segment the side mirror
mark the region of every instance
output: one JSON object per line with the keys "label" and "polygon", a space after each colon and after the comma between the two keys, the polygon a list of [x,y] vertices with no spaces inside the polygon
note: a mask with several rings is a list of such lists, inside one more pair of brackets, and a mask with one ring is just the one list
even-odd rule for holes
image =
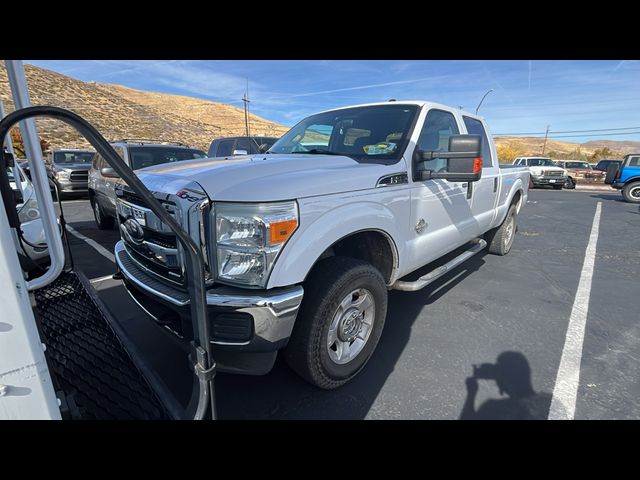
{"label": "side mirror", "polygon": [[270,148],[268,144],[264,143],[266,144],[261,144],[258,149],[259,151],[259,153],[264,153]]}
{"label": "side mirror", "polygon": [[248,153],[248,151],[246,150],[234,150],[233,153],[233,155],[247,155]]}
{"label": "side mirror", "polygon": [[112,167],[105,167],[101,168],[100,172],[103,177],[110,178],[120,178],[119,176]]}
{"label": "side mirror", "polygon": [[[435,179],[442,179],[454,182],[475,182],[481,178],[482,170],[482,137],[479,135],[454,135],[449,138],[449,148],[447,152],[429,151],[423,151],[417,150],[414,154],[414,168],[418,169],[419,177],[422,180]],[[424,161],[432,160],[438,158],[447,159],[447,164],[446,171],[434,171],[421,169],[419,164]]]}

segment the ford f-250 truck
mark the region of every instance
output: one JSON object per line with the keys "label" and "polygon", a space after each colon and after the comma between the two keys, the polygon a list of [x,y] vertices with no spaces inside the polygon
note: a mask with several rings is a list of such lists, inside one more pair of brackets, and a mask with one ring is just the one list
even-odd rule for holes
{"label": "ford f-250 truck", "polygon": [[[498,255],[508,254],[514,240],[517,215],[527,199],[530,172],[525,168],[500,169],[495,147],[483,118],[433,102],[392,102],[341,108],[316,114],[302,120],[263,154],[230,158],[178,162],[139,170],[139,178],[201,247],[206,261],[207,300],[214,356],[219,371],[258,374],[269,372],[281,348],[290,366],[312,384],[327,389],[338,387],[354,377],[367,363],[381,336],[387,312],[387,294],[390,289],[417,291],[484,248]],[[160,324],[188,342],[191,330],[183,255],[175,237],[128,187],[120,182],[116,188],[118,219],[122,239],[115,248],[118,269],[129,294]],[[464,252],[413,282],[403,277],[458,248]]]}

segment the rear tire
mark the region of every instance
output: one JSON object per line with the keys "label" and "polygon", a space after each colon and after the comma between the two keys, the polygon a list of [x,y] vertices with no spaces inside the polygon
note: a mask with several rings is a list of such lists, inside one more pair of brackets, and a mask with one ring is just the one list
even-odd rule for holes
{"label": "rear tire", "polygon": [[90,195],[90,201],[94,215],[94,217],[97,227],[101,230],[108,230],[113,229],[114,225],[114,218],[109,216],[105,214],[100,204],[93,195]]}
{"label": "rear tire", "polygon": [[319,262],[306,280],[304,298],[291,338],[283,353],[289,366],[304,379],[317,387],[329,390],[344,385],[361,371],[375,350],[383,329],[387,311],[387,290],[385,280],[377,269],[364,261],[346,257],[331,257]]}
{"label": "rear tire", "polygon": [[636,181],[628,184],[623,188],[622,193],[625,200],[630,203],[640,203],[640,181]]}
{"label": "rear tire", "polygon": [[485,238],[488,244],[488,250],[490,253],[502,256],[508,254],[513,244],[513,243],[517,229],[517,212],[516,205],[511,205],[504,221],[499,227],[488,232],[485,236]]}

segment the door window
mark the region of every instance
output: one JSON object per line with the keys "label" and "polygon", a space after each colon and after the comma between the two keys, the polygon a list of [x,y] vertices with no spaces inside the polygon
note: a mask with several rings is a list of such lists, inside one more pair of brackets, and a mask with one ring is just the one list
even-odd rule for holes
{"label": "door window", "polygon": [[231,139],[227,140],[223,140],[219,143],[215,157],[231,156],[233,154],[235,139]]}
{"label": "door window", "polygon": [[[448,151],[449,143],[449,138],[453,135],[459,134],[459,129],[455,117],[449,112],[433,109],[427,113],[424,125],[418,140],[417,149],[424,151],[440,151],[444,152]],[[422,162],[424,170],[439,171],[447,168],[447,160],[443,158],[436,158],[434,159]],[[417,172],[414,172],[414,180],[418,180]]]}

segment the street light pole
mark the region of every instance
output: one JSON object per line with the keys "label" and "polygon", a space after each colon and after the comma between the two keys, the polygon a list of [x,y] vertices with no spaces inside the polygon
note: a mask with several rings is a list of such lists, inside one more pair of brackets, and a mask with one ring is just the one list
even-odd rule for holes
{"label": "street light pole", "polygon": [[494,91],[495,90],[491,89],[484,94],[475,111],[476,115],[477,114],[479,109],[485,98],[488,94]]}

